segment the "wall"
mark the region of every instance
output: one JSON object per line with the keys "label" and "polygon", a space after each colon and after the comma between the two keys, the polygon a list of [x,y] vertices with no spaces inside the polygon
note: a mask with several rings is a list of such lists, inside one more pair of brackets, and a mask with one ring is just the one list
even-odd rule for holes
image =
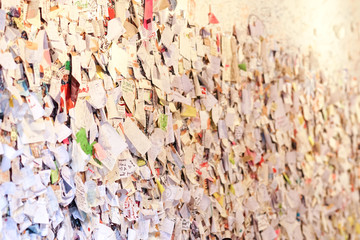
{"label": "wall", "polygon": [[220,22],[222,29],[230,32],[235,24],[245,33],[249,14],[255,14],[264,22],[268,35],[280,41],[282,46],[288,46],[292,48],[300,48],[303,53],[307,52],[311,49],[314,54],[317,58],[321,67],[330,69],[347,68],[358,75],[360,70],[356,70],[360,65],[360,46],[359,42],[360,38],[360,1],[352,0],[293,0],[289,1],[277,0],[268,1],[264,0],[247,1],[243,0],[195,0],[196,6],[195,17],[196,21],[199,25],[203,25],[207,23],[207,15],[210,4],[211,9]]}

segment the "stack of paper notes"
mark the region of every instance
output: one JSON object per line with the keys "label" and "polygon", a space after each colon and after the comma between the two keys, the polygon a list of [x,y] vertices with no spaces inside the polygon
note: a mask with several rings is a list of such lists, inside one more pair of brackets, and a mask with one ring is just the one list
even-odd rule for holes
{"label": "stack of paper notes", "polygon": [[199,26],[190,19],[176,0],[2,0],[0,4],[0,146],[1,164],[0,181],[0,239],[47,239],[51,240],[90,239],[105,240],[170,239],[360,239],[360,150],[360,84],[347,70],[322,70],[314,67],[314,59],[299,52],[289,52],[267,35],[260,20],[250,23],[247,34],[235,30],[231,33],[223,33],[213,12],[209,14],[209,25]]}

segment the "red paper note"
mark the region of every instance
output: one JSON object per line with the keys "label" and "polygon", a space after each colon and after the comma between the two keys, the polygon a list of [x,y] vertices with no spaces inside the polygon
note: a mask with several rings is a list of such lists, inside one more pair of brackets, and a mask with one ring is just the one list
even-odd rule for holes
{"label": "red paper note", "polygon": [[209,13],[208,16],[209,14],[209,23],[212,24],[218,24],[219,22],[213,13]]}

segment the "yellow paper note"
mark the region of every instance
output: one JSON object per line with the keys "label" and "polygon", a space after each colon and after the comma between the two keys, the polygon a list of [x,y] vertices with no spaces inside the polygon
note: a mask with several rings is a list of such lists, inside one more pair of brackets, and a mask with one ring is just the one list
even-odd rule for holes
{"label": "yellow paper note", "polygon": [[193,107],[189,105],[183,104],[183,106],[181,112],[181,116],[184,117],[196,117],[197,113],[196,108]]}

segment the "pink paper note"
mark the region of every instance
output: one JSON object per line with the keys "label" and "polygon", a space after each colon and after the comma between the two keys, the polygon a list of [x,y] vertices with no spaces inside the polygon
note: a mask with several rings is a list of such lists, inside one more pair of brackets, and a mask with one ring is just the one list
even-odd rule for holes
{"label": "pink paper note", "polygon": [[94,147],[96,156],[100,161],[106,158],[107,155],[105,151],[99,143],[95,143],[93,147]]}
{"label": "pink paper note", "polygon": [[147,29],[149,29],[149,24],[150,24],[152,20],[153,10],[153,0],[145,0],[145,4],[144,21],[144,27]]}

